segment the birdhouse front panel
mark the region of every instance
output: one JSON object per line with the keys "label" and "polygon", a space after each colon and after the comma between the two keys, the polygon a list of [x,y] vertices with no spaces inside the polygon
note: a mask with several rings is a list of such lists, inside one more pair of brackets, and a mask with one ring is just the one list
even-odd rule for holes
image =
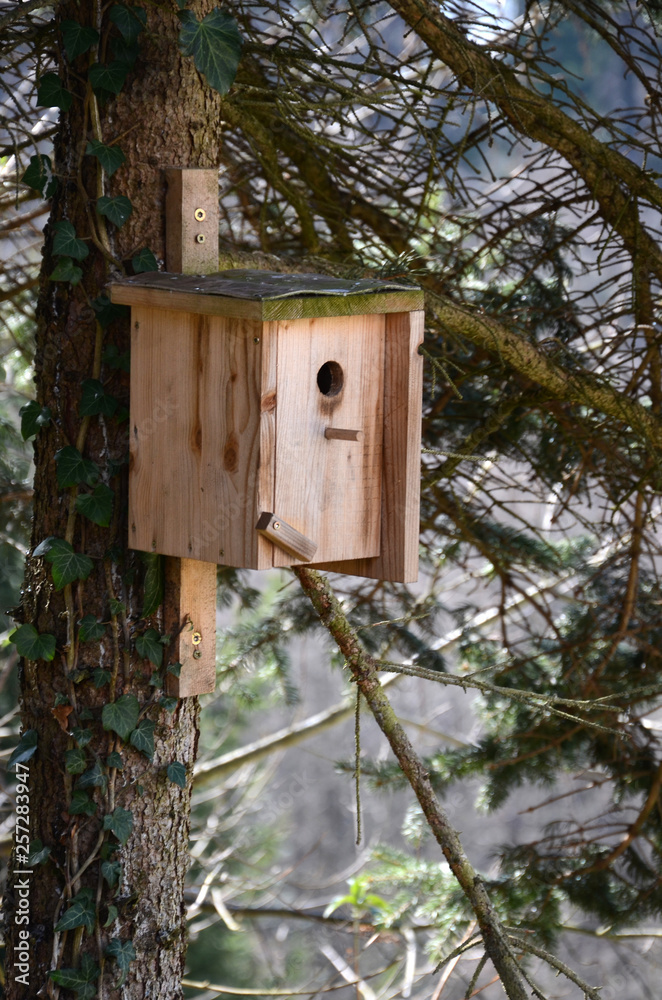
{"label": "birdhouse front panel", "polygon": [[346,281],[315,275],[287,275],[232,271],[204,277],[153,272],[111,286],[111,301],[132,305],[129,530],[131,547],[175,557],[256,569],[305,563],[382,579],[412,581],[417,575],[422,360],[417,353],[423,332],[422,293],[407,286],[370,280]]}

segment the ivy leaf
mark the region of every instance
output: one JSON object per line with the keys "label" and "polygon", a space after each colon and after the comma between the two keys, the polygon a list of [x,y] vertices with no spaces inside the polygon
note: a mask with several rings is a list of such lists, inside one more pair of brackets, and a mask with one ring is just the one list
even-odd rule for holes
{"label": "ivy leaf", "polygon": [[123,740],[127,740],[136,726],[140,712],[138,700],[132,693],[121,696],[117,701],[104,705],[102,712],[102,722],[104,729],[116,732]]}
{"label": "ivy leaf", "polygon": [[[58,985],[66,989],[78,992],[78,1000],[91,1000],[96,994],[96,988],[95,981],[101,971],[89,954],[83,954],[81,961],[81,969],[72,968],[49,971],[50,978]],[[92,987],[92,995],[88,990],[88,986]]]}
{"label": "ivy leaf", "polygon": [[90,816],[94,815],[97,810],[97,805],[82,789],[75,789],[72,795],[71,801],[67,808],[70,815],[78,815],[82,814]]}
{"label": "ivy leaf", "polygon": [[118,884],[121,873],[121,863],[118,861],[104,861],[101,865],[101,874],[111,888]]}
{"label": "ivy leaf", "polygon": [[105,293],[92,300],[91,305],[96,314],[97,320],[104,331],[113,321],[120,319],[128,318],[130,311],[130,307],[111,303],[110,299]]}
{"label": "ivy leaf", "polygon": [[158,263],[154,254],[149,248],[142,248],[132,257],[132,266],[135,274],[154,271],[158,271]]}
{"label": "ivy leaf", "polygon": [[179,35],[179,50],[186,56],[192,56],[197,70],[204,74],[210,86],[223,95],[227,94],[235,78],[241,55],[242,41],[235,19],[216,7],[199,22],[191,10],[184,10],[179,13],[182,24]]}
{"label": "ivy leaf", "polygon": [[88,614],[78,621],[79,629],[79,640],[83,642],[100,640],[106,632],[106,625],[98,620],[93,614]]}
{"label": "ivy leaf", "polygon": [[21,418],[21,433],[23,440],[27,440],[36,434],[41,427],[49,423],[51,419],[51,410],[47,407],[41,407],[36,400],[31,400],[19,409],[19,415]]}
{"label": "ivy leaf", "polygon": [[103,825],[103,830],[109,830],[115,835],[122,845],[126,844],[131,834],[133,827],[133,816],[131,812],[120,807],[116,807],[112,814],[108,814],[104,816]]}
{"label": "ivy leaf", "polygon": [[68,91],[64,87],[59,77],[56,73],[50,72],[43,75],[40,80],[37,92],[37,106],[50,107],[57,107],[66,112],[71,106],[73,99],[73,95]]}
{"label": "ivy leaf", "polygon": [[19,655],[33,661],[41,659],[52,661],[54,657],[56,645],[56,636],[46,633],[40,635],[32,624],[23,624],[10,635],[9,640],[15,643]]}
{"label": "ivy leaf", "polygon": [[114,37],[111,41],[111,50],[114,60],[124,64],[128,70],[132,69],[140,53],[140,45],[136,42],[129,42],[122,37]]}
{"label": "ivy leaf", "polygon": [[27,861],[27,867],[33,867],[45,863],[51,853],[51,847],[44,846],[41,840],[37,838],[30,843]]}
{"label": "ivy leaf", "polygon": [[104,484],[100,482],[90,494],[81,494],[76,497],[75,508],[92,522],[100,526],[107,527],[111,522],[114,495],[114,491]]}
{"label": "ivy leaf", "polygon": [[88,745],[91,740],[93,735],[93,731],[89,729],[77,727],[72,728],[72,736],[80,748],[84,747]]}
{"label": "ivy leaf", "polygon": [[135,730],[131,733],[130,742],[135,748],[141,752],[151,761],[154,755],[154,738],[155,722],[147,719],[142,719]]}
{"label": "ivy leaf", "polygon": [[64,488],[80,484],[92,486],[98,481],[100,475],[98,466],[92,460],[84,459],[79,450],[72,446],[65,446],[55,454],[55,458],[57,469],[57,481],[59,487]]}
{"label": "ivy leaf", "polygon": [[43,198],[50,199],[56,191],[58,183],[53,173],[51,158],[44,154],[36,154],[30,157],[29,164],[21,179],[23,183],[40,194]]}
{"label": "ivy leaf", "polygon": [[82,269],[76,266],[70,257],[60,257],[57,261],[54,269],[50,276],[50,280],[67,282],[75,286],[79,283],[82,278]]}
{"label": "ivy leaf", "polygon": [[130,370],[130,351],[120,352],[115,344],[110,344],[104,349],[102,357],[104,363],[110,368],[114,370],[120,370],[128,373]]}
{"label": "ivy leaf", "polygon": [[63,20],[60,25],[60,29],[62,34],[65,50],[68,60],[71,62],[80,55],[88,51],[91,47],[99,42],[99,34],[94,28],[82,25],[75,21],[71,20]]}
{"label": "ivy leaf", "polygon": [[136,41],[141,32],[145,29],[147,21],[146,10],[141,7],[136,7],[121,5],[116,5],[111,8],[109,15],[110,20],[116,25],[125,40],[131,43]]}
{"label": "ivy leaf", "polygon": [[101,668],[95,668],[92,673],[92,676],[95,689],[99,690],[110,682],[111,678],[111,673]]}
{"label": "ivy leaf", "polygon": [[102,383],[95,379],[87,379],[82,382],[82,391],[79,409],[79,416],[88,416],[97,415],[112,416],[116,411],[119,401],[111,395],[107,394]]}
{"label": "ivy leaf", "polygon": [[182,665],[179,661],[168,665],[167,668],[167,672],[178,678],[181,673]]}
{"label": "ivy leaf", "polygon": [[93,932],[96,919],[96,910],[93,889],[85,888],[80,890],[72,900],[71,904],[55,926],[55,931],[64,931],[83,926],[89,933]]}
{"label": "ivy leaf", "polygon": [[79,261],[85,259],[89,254],[89,248],[83,240],[77,238],[74,226],[68,220],[60,220],[53,225],[55,234],[53,245],[53,252],[58,255],[71,257]]}
{"label": "ivy leaf", "polygon": [[167,696],[162,696],[159,700],[159,705],[164,708],[167,712],[172,713],[176,708],[179,700],[175,697]]}
{"label": "ivy leaf", "polygon": [[109,219],[116,227],[120,228],[128,219],[132,215],[133,207],[130,201],[126,196],[120,195],[112,197],[104,196],[98,199],[97,204],[97,212],[101,215]]}
{"label": "ivy leaf", "polygon": [[175,761],[167,766],[167,775],[170,781],[182,788],[185,789],[187,784],[186,768],[180,761]]}
{"label": "ivy leaf", "polygon": [[107,756],[106,761],[106,767],[119,770],[123,770],[124,766],[123,760],[121,756],[117,751],[113,751]]}
{"label": "ivy leaf", "polygon": [[96,63],[91,66],[88,73],[90,84],[95,92],[104,91],[116,95],[120,93],[123,87],[129,68],[127,64],[118,60],[113,60],[106,65]]}
{"label": "ivy leaf", "polygon": [[70,544],[62,539],[51,538],[45,541],[49,543],[48,549],[44,552],[40,551],[46,543],[42,543],[35,551],[35,555],[44,554],[47,561],[51,563],[53,580],[56,590],[60,590],[66,585],[75,581],[87,579],[93,569],[93,562],[88,556],[75,552]]}
{"label": "ivy leaf", "polygon": [[146,567],[144,581],[144,602],[141,616],[145,619],[156,611],[163,601],[165,581],[164,571],[164,560],[162,556],[156,553],[142,553],[141,558]]}
{"label": "ivy leaf", "polygon": [[91,768],[85,771],[77,781],[77,787],[81,789],[86,788],[100,788],[105,792],[108,781],[108,775],[104,772],[100,763],[96,761]]}
{"label": "ivy leaf", "polygon": [[163,659],[163,647],[160,641],[160,636],[156,629],[150,628],[141,636],[136,639],[136,650],[141,658],[150,660],[156,667],[160,667]]}
{"label": "ivy leaf", "polygon": [[36,730],[30,729],[25,732],[20,739],[18,744],[12,752],[7,765],[7,770],[11,770],[17,763],[24,763],[32,758],[37,749],[38,741],[38,735]]}
{"label": "ivy leaf", "polygon": [[111,615],[115,616],[120,615],[124,613],[126,609],[124,602],[121,601],[115,598],[111,598],[109,602],[110,611]]}
{"label": "ivy leaf", "polygon": [[66,771],[70,774],[81,774],[87,769],[87,758],[84,750],[80,746],[66,751],[65,756],[65,765]]}
{"label": "ivy leaf", "polygon": [[107,918],[103,925],[104,929],[110,927],[118,917],[118,908],[113,905],[109,905]]}
{"label": "ivy leaf", "polygon": [[117,938],[112,938],[106,949],[106,955],[113,957],[115,960],[121,973],[121,979],[115,984],[115,988],[119,987],[124,983],[130,963],[137,957],[133,944],[130,940],[123,942]]}
{"label": "ivy leaf", "polygon": [[110,177],[122,166],[126,159],[125,155],[118,146],[108,146],[97,140],[92,140],[88,142],[85,151],[87,155],[95,156],[98,160],[108,177]]}

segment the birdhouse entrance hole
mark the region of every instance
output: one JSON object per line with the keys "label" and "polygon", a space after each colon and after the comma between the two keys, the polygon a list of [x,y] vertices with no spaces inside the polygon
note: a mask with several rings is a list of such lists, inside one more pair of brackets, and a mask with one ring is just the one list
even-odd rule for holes
{"label": "birdhouse entrance hole", "polygon": [[328,361],[322,365],[317,374],[317,384],[321,393],[326,396],[335,396],[339,394],[343,387],[344,380],[342,367],[336,361]]}

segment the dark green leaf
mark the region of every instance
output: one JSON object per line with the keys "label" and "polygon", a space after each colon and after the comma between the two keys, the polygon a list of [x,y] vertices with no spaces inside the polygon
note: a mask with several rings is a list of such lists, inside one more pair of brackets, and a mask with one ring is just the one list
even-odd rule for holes
{"label": "dark green leaf", "polygon": [[128,373],[130,369],[130,354],[128,351],[120,352],[115,344],[110,344],[104,349],[103,356],[103,362],[112,369],[117,370],[121,370]]}
{"label": "dark green leaf", "polygon": [[151,250],[147,248],[142,248],[132,257],[132,265],[134,273],[141,273],[145,272],[158,271],[158,263],[155,256]]}
{"label": "dark green leaf", "polygon": [[77,267],[70,257],[60,257],[57,261],[54,269],[50,276],[50,280],[67,282],[75,286],[80,282],[83,273],[81,268]]}
{"label": "dark green leaf", "polygon": [[63,20],[60,24],[60,29],[62,34],[66,54],[69,61],[72,61],[80,55],[86,52],[99,41],[99,33],[93,28],[82,25],[75,21],[71,20]]}
{"label": "dark green leaf", "polygon": [[50,72],[43,75],[40,80],[37,92],[37,105],[47,107],[57,107],[66,112],[70,107],[73,100],[73,95],[63,87],[61,80],[56,73]]}
{"label": "dark green leaf", "polygon": [[123,770],[124,764],[123,760],[121,756],[118,752],[114,751],[108,755],[106,759],[106,763],[107,767],[112,768],[119,770]]}
{"label": "dark green leaf", "polygon": [[93,562],[88,556],[75,552],[70,544],[61,539],[54,539],[45,557],[51,563],[53,580],[56,590],[60,590],[68,584],[80,579],[87,579],[93,569]]}
{"label": "dark green leaf", "polygon": [[91,304],[96,314],[97,320],[104,331],[113,321],[120,319],[128,318],[130,311],[130,307],[111,303],[107,295],[103,294],[92,301]]}
{"label": "dark green leaf", "polygon": [[184,789],[186,788],[187,782],[186,768],[181,762],[175,761],[168,765],[167,771],[167,775],[170,781]]}
{"label": "dark green leaf", "polygon": [[46,154],[36,154],[30,157],[29,164],[21,179],[23,183],[39,193],[43,198],[50,199],[56,191],[58,182],[53,173],[51,160]]}
{"label": "dark green leaf", "polygon": [[[96,987],[94,982],[98,977],[100,970],[89,954],[83,954],[81,961],[81,969],[70,968],[56,970],[49,972],[50,978],[58,985],[68,990],[77,991],[79,1000],[89,1000],[96,995]],[[83,991],[89,984],[94,990],[90,997],[89,992],[83,995]]]}
{"label": "dark green leaf", "polygon": [[96,913],[93,889],[85,888],[79,891],[66,911],[55,926],[55,931],[64,931],[83,926],[90,934],[95,929]]}
{"label": "dark green leaf", "polygon": [[123,740],[127,740],[129,736],[136,726],[140,711],[138,700],[132,693],[121,696],[117,701],[104,705],[102,712],[102,722],[104,729],[116,732]]}
{"label": "dark green leaf", "polygon": [[209,85],[223,95],[228,92],[235,78],[241,54],[242,40],[235,19],[216,7],[199,22],[191,10],[184,10],[179,14],[182,24],[179,35],[179,44],[181,52],[187,56],[192,56],[197,70],[204,74]]}
{"label": "dark green leaf", "polygon": [[109,683],[111,679],[111,673],[108,671],[101,668],[95,668],[92,673],[93,682],[96,689],[100,689]]}
{"label": "dark green leaf", "polygon": [[131,812],[118,806],[113,813],[105,816],[103,822],[103,829],[111,831],[117,838],[121,844],[125,844],[128,840],[131,834],[133,827],[133,817]]}
{"label": "dark green leaf", "polygon": [[53,252],[58,255],[67,256],[80,261],[85,259],[89,254],[89,248],[83,240],[77,238],[74,226],[68,220],[60,220],[54,224],[53,228],[55,235],[53,243]]}
{"label": "dark green leaf", "polygon": [[42,842],[38,837],[29,844],[29,852],[27,860],[27,867],[33,867],[45,863],[51,853],[51,847],[44,847]]}
{"label": "dark green leaf", "polygon": [[91,788],[98,787],[105,791],[107,787],[108,780],[108,776],[104,771],[100,763],[96,761],[91,768],[85,771],[77,781],[77,788]]}
{"label": "dark green leaf", "polygon": [[115,984],[116,988],[123,984],[130,964],[137,956],[131,940],[123,942],[120,939],[114,938],[109,943],[106,949],[106,955],[114,958],[121,973],[121,977],[118,983]]}
{"label": "dark green leaf", "polygon": [[31,759],[36,751],[38,743],[38,736],[37,731],[33,729],[28,729],[21,737],[18,744],[12,752],[7,764],[7,770],[11,770],[17,763],[24,763]]}
{"label": "dark green leaf", "polygon": [[149,682],[152,687],[159,689],[163,687],[163,678],[162,674],[158,672],[154,672],[151,676]]}
{"label": "dark green leaf", "polygon": [[104,861],[101,865],[101,874],[111,888],[117,885],[121,874],[122,867],[120,861]]}
{"label": "dark green leaf", "polygon": [[32,624],[23,624],[10,635],[10,641],[15,643],[19,655],[31,660],[45,659],[49,661],[53,660],[56,646],[56,637],[47,633],[39,634]]}
{"label": "dark green leaf", "polygon": [[105,65],[98,63],[93,64],[89,70],[89,78],[91,86],[95,92],[104,91],[116,95],[121,91],[127,76],[129,68],[126,63],[116,60],[112,60],[109,64]]}
{"label": "dark green leaf", "polygon": [[98,140],[92,140],[87,143],[85,154],[95,156],[98,160],[108,177],[112,176],[123,164],[127,158],[118,146],[109,146],[105,145]]}
{"label": "dark green leaf", "polygon": [[72,728],[72,735],[79,747],[84,747],[88,745],[93,735],[93,731],[89,729],[77,727]]}
{"label": "dark green leaf", "polygon": [[111,50],[113,59],[127,66],[127,70],[132,69],[140,53],[140,45],[136,42],[130,42],[121,37],[114,37],[111,41]]}
{"label": "dark green leaf", "polygon": [[164,708],[168,712],[173,712],[176,708],[178,703],[178,699],[176,697],[164,696],[159,699],[159,705]]}
{"label": "dark green leaf", "polygon": [[137,727],[131,734],[130,741],[133,746],[151,760],[154,754],[154,737],[155,723],[149,719],[144,719],[139,722]]}
{"label": "dark green leaf", "polygon": [[55,703],[54,701],[55,707],[63,705],[69,705],[70,703],[68,696],[63,693],[58,692],[55,697]]}
{"label": "dark green leaf", "polygon": [[94,718],[94,713],[90,708],[86,707],[79,710],[78,716],[81,721],[90,720]]}
{"label": "dark green leaf", "polygon": [[106,625],[98,620],[94,615],[90,614],[85,616],[78,622],[79,628],[79,640],[83,642],[99,640],[103,637],[106,631]]}
{"label": "dark green leaf", "polygon": [[144,602],[142,612],[142,617],[147,618],[156,611],[163,601],[164,593],[164,560],[162,556],[156,553],[142,553],[141,558],[146,567],[144,581]]}
{"label": "dark green leaf", "polygon": [[80,746],[66,751],[65,756],[65,767],[68,773],[77,775],[82,773],[86,770],[87,764],[87,758],[84,750]]}
{"label": "dark green leaf", "polygon": [[118,908],[113,905],[109,905],[107,918],[103,925],[104,928],[108,928],[114,923],[118,916]]}
{"label": "dark green leaf", "polygon": [[97,806],[82,789],[77,789],[73,792],[71,801],[68,807],[68,811],[70,815],[77,815],[82,814],[91,816],[95,814],[97,810]]}
{"label": "dark green leaf", "polygon": [[139,656],[145,659],[149,659],[156,667],[160,667],[163,659],[163,646],[160,641],[161,637],[155,629],[150,628],[141,636],[136,639],[136,650]]}
{"label": "dark green leaf", "polygon": [[124,38],[129,42],[134,42],[145,28],[147,21],[145,8],[121,5],[116,5],[111,8],[109,15],[110,20],[116,25]]}
{"label": "dark green leaf", "polygon": [[123,602],[115,598],[111,598],[109,603],[111,615],[115,616],[123,614],[126,610],[125,605]]}
{"label": "dark green leaf", "polygon": [[79,412],[80,416],[89,416],[96,415],[113,416],[119,403],[116,398],[106,393],[104,387],[100,381],[93,379],[87,379],[82,382],[82,391]]}
{"label": "dark green leaf", "polygon": [[126,196],[119,195],[112,197],[104,196],[98,199],[97,204],[97,212],[101,215],[109,219],[116,227],[120,228],[128,219],[132,215],[133,207],[130,201]]}
{"label": "dark green leaf", "polygon": [[57,469],[57,480],[59,488],[65,488],[80,484],[91,486],[99,480],[99,469],[95,462],[84,458],[74,446],[65,446],[54,455]]}
{"label": "dark green leaf", "polygon": [[76,509],[94,523],[100,526],[106,527],[111,523],[114,495],[114,491],[104,484],[100,482],[90,494],[79,494],[76,499],[75,504]]}
{"label": "dark green leaf", "polygon": [[27,440],[38,432],[39,428],[50,422],[51,418],[51,410],[47,407],[41,407],[35,400],[31,400],[19,409],[19,415],[21,418],[21,433],[24,440]]}
{"label": "dark green leaf", "polygon": [[167,672],[178,678],[180,676],[182,665],[179,661],[168,665],[167,668]]}

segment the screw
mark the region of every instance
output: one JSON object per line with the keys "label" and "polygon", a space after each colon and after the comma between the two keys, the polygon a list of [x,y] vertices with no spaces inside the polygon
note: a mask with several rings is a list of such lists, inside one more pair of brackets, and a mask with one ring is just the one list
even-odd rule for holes
{"label": "screw", "polygon": [[194,213],[194,218],[195,216],[196,221],[204,221],[206,217],[206,213],[204,209],[200,208],[197,208]]}
{"label": "screw", "polygon": [[280,522],[278,521],[274,521],[272,527],[274,528],[272,529],[278,530],[280,527]]}
{"label": "screw", "polygon": [[258,337],[254,337],[253,340],[254,344],[259,344],[260,342],[260,338]]}
{"label": "screw", "polygon": [[202,651],[196,648],[193,652],[193,658],[194,658],[198,659],[202,657]]}
{"label": "screw", "polygon": [[196,235],[195,239],[198,244],[204,244],[206,241],[206,236],[201,233]]}
{"label": "screw", "polygon": [[202,640],[202,636],[200,632],[196,630],[193,634],[192,639],[192,643],[196,646],[200,644]]}

